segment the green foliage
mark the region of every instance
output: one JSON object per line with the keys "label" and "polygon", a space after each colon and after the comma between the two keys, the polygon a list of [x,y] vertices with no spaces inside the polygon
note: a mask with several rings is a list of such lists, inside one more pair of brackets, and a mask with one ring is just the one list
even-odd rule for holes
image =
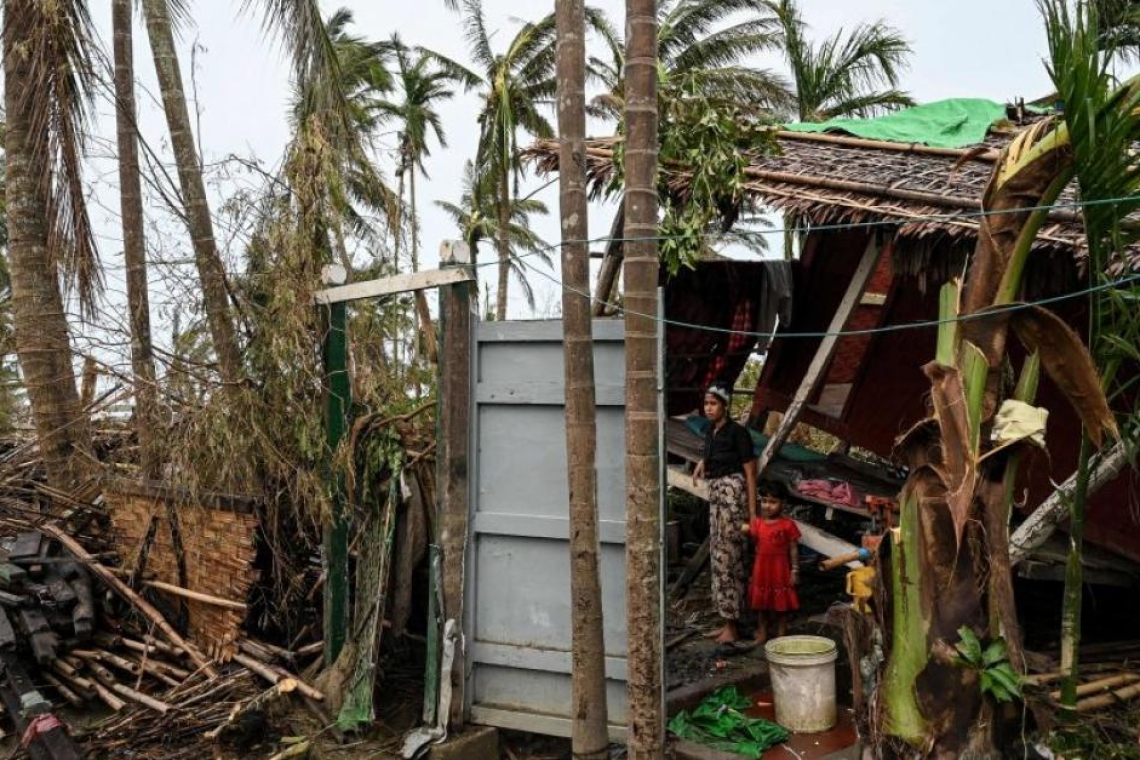
{"label": "green foliage", "polygon": [[956,644],[957,662],[960,666],[978,671],[980,686],[983,693],[992,695],[1000,703],[1011,702],[1022,698],[1020,677],[1010,663],[1004,638],[999,637],[984,647],[974,632],[967,625],[959,628],[960,641]]}
{"label": "green foliage", "polygon": [[842,31],[817,43],[807,38],[807,28],[796,0],[765,0],[782,29],[782,50],[792,75],[794,111],[800,121],[823,121],[839,117],[864,117],[890,110],[913,105],[913,99],[899,88],[900,78],[912,51],[900,32],[880,21],[862,23],[847,31]]}
{"label": "green foliage", "polygon": [[[472,252],[473,260],[477,261],[481,243],[498,241],[499,236],[499,219],[497,211],[497,201],[492,191],[484,187],[482,191],[478,187],[489,184],[494,177],[486,173],[479,174],[471,162],[467,162],[464,167],[461,195],[458,202],[436,201],[435,205],[445,213],[453,222]],[[519,257],[524,255],[548,267],[552,267],[552,248],[532,228],[532,217],[548,215],[549,211],[545,203],[533,198],[512,198],[510,202],[509,224],[510,271],[520,286],[529,308],[533,311],[536,305],[534,292],[527,275],[527,265]],[[486,303],[494,304],[489,294]]]}
{"label": "green foliage", "polygon": [[706,236],[714,227],[724,231],[731,227],[739,212],[745,180],[744,170],[753,154],[771,152],[776,148],[774,138],[765,125],[743,116],[736,107],[722,105],[701,95],[690,86],[685,96],[665,99],[668,109],[661,134],[660,162],[663,166],[682,165],[691,176],[684,196],[677,198],[665,186],[660,189],[665,212],[661,227],[660,253],[670,274],[676,274],[682,266],[692,266],[707,251]]}
{"label": "green foliage", "polygon": [[[684,267],[690,267],[711,252],[708,240],[711,233],[726,233],[740,216],[746,177],[744,171],[754,155],[775,152],[776,145],[771,126],[745,114],[739,108],[707,97],[691,82],[678,84],[680,92],[665,92],[660,99],[662,114],[660,130],[658,193],[665,213],[661,222],[659,252],[671,276]],[[614,157],[615,169],[609,190],[614,193],[624,186],[624,143],[618,143]],[[689,178],[683,193],[675,193],[673,167],[683,171]]]}
{"label": "green foliage", "polygon": [[1133,727],[1137,725],[1140,716],[1134,708],[1130,714],[1121,715],[1118,721],[1115,716],[1106,720],[1101,720],[1094,716],[1081,716],[1087,719],[1064,722],[1051,734],[1045,738],[1045,742],[1057,757],[1062,757],[1068,760],[1140,760],[1140,745],[1137,741]]}
{"label": "green foliage", "polygon": [[707,697],[692,711],[682,711],[669,721],[668,730],[677,737],[702,744],[720,750],[731,752],[751,758],[760,758],[768,748],[787,740],[790,734],[786,729],[770,721],[746,716],[742,712],[752,707],[751,700],[740,694],[734,686],[725,686]]}

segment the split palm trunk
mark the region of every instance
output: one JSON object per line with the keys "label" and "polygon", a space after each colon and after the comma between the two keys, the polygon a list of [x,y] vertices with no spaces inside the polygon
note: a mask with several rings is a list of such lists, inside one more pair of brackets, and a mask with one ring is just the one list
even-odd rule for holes
{"label": "split palm trunk", "polygon": [[1012,398],[1031,401],[1036,388],[1036,362],[1072,402],[1096,446],[1117,431],[1091,357],[1078,335],[1054,314],[1038,307],[992,312],[993,307],[1008,306],[1020,297],[1023,272],[1038,231],[1048,212],[1019,210],[1051,205],[1072,177],[1073,158],[1064,121],[1048,118],[1022,133],[1005,149],[983,197],[984,215],[963,290],[954,282],[944,288],[937,357],[923,369],[931,383],[932,415],[905,435],[901,445],[912,469],[901,495],[900,528],[889,543],[883,562],[890,634],[877,723],[883,733],[900,741],[898,755],[913,756],[916,750],[931,757],[998,757],[994,702],[982,694],[978,671],[960,666],[944,654],[959,641],[959,628],[969,627],[982,639],[1006,638],[1013,667],[1023,669],[1008,557],[1008,517],[1023,443],[995,453],[988,443],[995,414],[1008,397],[1002,381],[1011,329],[1030,354]]}
{"label": "split palm trunk", "polygon": [[625,213],[624,279],[626,384],[625,402],[626,480],[626,550],[629,714],[627,740],[631,760],[655,760],[663,756],[663,651],[661,609],[662,580],[661,573],[660,473],[656,389],[656,323],[659,264],[656,239],[658,220],[657,169],[658,158],[657,41],[656,0],[627,0],[626,94]]}
{"label": "split palm trunk", "polygon": [[218,252],[200,163],[196,148],[175,45],[168,0],[141,0],[168,127],[175,156],[185,213],[203,293],[204,309],[222,381],[233,386],[240,382],[243,376],[242,365],[223,264]]}
{"label": "split palm trunk", "polygon": [[140,453],[140,464],[143,477],[157,478],[159,460],[155,435],[159,420],[150,320],[143,212],[138,148],[137,113],[134,90],[133,43],[131,0],[114,0],[112,10],[115,75],[116,115],[121,203],[121,214],[127,281],[127,293],[131,335],[131,355],[135,389],[135,423]]}
{"label": "split palm trunk", "polygon": [[44,124],[33,124],[33,99],[44,96],[34,81],[33,55],[20,49],[29,42],[22,25],[37,16],[34,0],[11,0],[6,4],[3,30],[6,176],[5,199],[15,347],[24,385],[28,395],[40,450],[51,485],[64,489],[77,487],[87,476],[91,460],[88,422],[79,402],[69,331],[59,280],[58,262],[49,254],[45,168],[49,163],[47,155],[38,155],[33,129],[46,129]]}
{"label": "split palm trunk", "polygon": [[597,442],[595,384],[590,300],[580,295],[589,289],[588,212],[585,164],[585,20],[583,0],[558,0],[556,10],[559,149],[561,170],[559,174],[563,288],[562,299],[566,401],[567,466],[569,490],[570,553],[572,629],[572,747],[575,760],[603,760],[608,757],[608,726],[602,598],[599,570],[598,515],[595,458]]}

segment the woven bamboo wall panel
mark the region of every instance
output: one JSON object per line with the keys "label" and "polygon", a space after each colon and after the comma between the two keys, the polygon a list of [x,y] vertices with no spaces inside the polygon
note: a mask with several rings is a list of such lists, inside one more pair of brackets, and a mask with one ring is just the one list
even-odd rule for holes
{"label": "woven bamboo wall panel", "polygon": [[[173,503],[180,524],[186,569],[185,589],[244,603],[258,575],[254,567],[256,522],[255,514],[198,505],[180,499]],[[133,568],[141,552],[152,517],[157,519],[157,530],[146,560],[146,577],[181,586],[167,511],[167,500],[159,496],[105,491],[104,497],[109,505],[119,553],[127,569]],[[177,611],[181,602],[187,604],[187,635],[211,656],[228,660],[235,650],[245,616],[243,612],[180,597],[150,589],[149,593],[160,596],[168,610]]]}

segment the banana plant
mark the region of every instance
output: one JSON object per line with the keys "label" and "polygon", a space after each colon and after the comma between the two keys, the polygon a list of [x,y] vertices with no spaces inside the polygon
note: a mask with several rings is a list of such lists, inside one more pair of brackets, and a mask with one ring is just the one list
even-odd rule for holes
{"label": "banana plant", "polygon": [[[1045,117],[1021,133],[1003,150],[984,193],[976,247],[963,282],[947,284],[941,294],[941,323],[935,358],[923,368],[930,383],[931,414],[902,437],[900,447],[911,468],[900,497],[900,524],[882,557],[888,650],[875,723],[901,755],[995,757],[996,695],[982,681],[983,669],[961,667],[951,652],[963,629],[1005,639],[1012,668],[1024,669],[1008,560],[1008,523],[1015,483],[1027,441],[997,449],[989,441],[996,414],[1006,401],[1033,402],[1040,373],[1047,375],[1073,406],[1084,428],[1086,457],[1120,434],[1104,388],[1112,364],[1097,364],[1083,337],[1050,310],[1020,302],[1025,272],[1039,232],[1064,189],[1076,180],[1083,201],[1090,284],[1100,284],[1130,239],[1121,220],[1133,207],[1140,184],[1129,146],[1140,137],[1140,82],[1133,80],[1112,87],[1108,63],[1111,53],[1098,49],[1095,13],[1080,2],[1072,12],[1066,0],[1041,0],[1051,46],[1050,71],[1065,97],[1065,112]],[[1005,379],[1012,368],[1009,340],[1019,340],[1027,355],[1014,388]],[[1104,299],[1092,297],[1094,313]]]}

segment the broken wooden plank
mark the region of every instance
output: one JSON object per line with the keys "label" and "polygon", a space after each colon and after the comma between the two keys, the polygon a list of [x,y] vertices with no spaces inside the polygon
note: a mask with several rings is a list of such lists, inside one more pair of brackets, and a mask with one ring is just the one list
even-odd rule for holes
{"label": "broken wooden plank", "polygon": [[777,429],[769,439],[757,463],[757,476],[762,475],[794,428],[802,411],[822,380],[839,340],[839,336],[858,303],[879,260],[880,250],[877,237],[872,234],[827,330],[798,388]]}
{"label": "broken wooden plank", "polygon": [[324,289],[314,294],[314,302],[319,305],[325,305],[388,295],[391,295],[474,281],[474,276],[470,269],[465,267],[457,267],[438,270],[433,270],[397,275]]}

